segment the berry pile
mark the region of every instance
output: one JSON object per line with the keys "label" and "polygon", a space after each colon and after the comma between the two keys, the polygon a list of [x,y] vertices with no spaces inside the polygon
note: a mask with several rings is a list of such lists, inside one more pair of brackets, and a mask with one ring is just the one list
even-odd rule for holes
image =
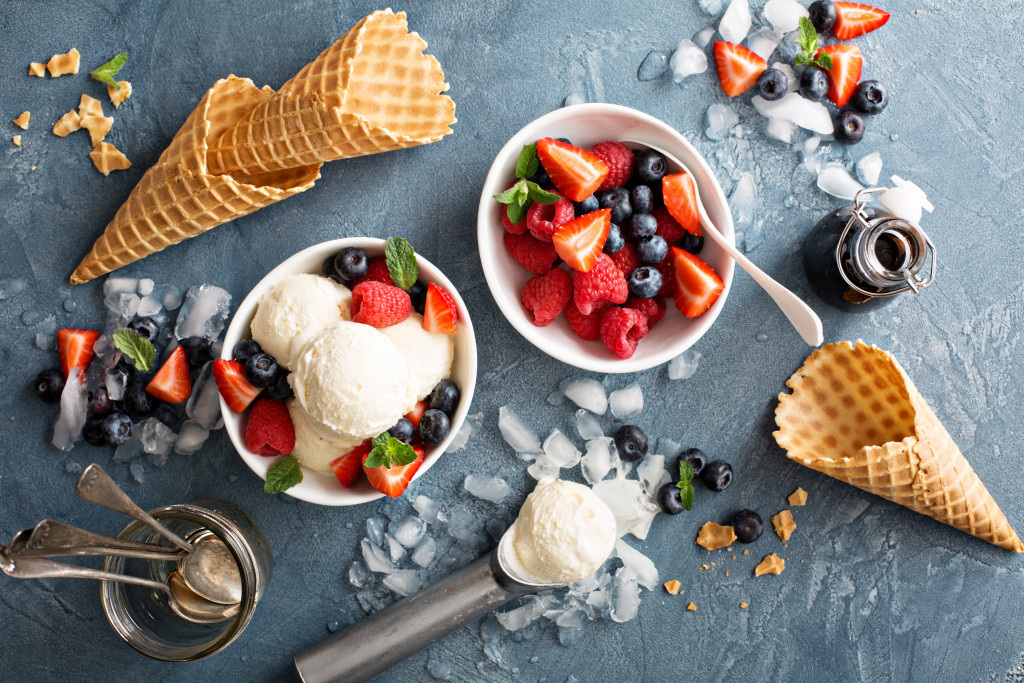
{"label": "berry pile", "polygon": [[[505,245],[513,259],[535,276],[524,285],[520,299],[529,319],[537,326],[548,326],[564,313],[570,329],[583,340],[601,341],[616,358],[631,358],[641,340],[665,316],[665,298],[672,298],[678,310],[689,319],[701,315],[713,305],[725,286],[715,271],[697,255],[704,245],[692,177],[685,172],[669,173],[665,157],[649,149],[632,150],[617,141],[603,141],[586,150],[573,145],[569,140],[546,137],[524,147],[516,169],[536,169],[530,177],[524,174],[513,188],[494,198],[501,203]],[[527,209],[515,188],[528,186]]]}

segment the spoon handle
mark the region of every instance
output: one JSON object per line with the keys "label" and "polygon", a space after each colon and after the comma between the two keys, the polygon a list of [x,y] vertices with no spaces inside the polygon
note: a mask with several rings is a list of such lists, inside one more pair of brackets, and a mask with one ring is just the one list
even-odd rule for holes
{"label": "spoon handle", "polygon": [[8,553],[17,557],[34,557],[58,555],[107,555],[167,561],[175,561],[183,554],[181,549],[175,546],[163,546],[116,538],[83,529],[52,519],[45,519],[36,525],[23,549],[16,551],[10,547]]}
{"label": "spoon handle", "polygon": [[142,578],[72,565],[43,558],[35,558],[19,557],[2,565],[3,573],[13,578],[22,579],[63,578],[73,578],[92,579],[133,584],[159,590],[165,593],[169,592],[167,586],[163,583]]}
{"label": "spoon handle", "polygon": [[76,485],[75,494],[82,499],[131,517],[148,526],[188,552],[192,552],[192,545],[171,531],[137,505],[109,476],[98,464],[94,463],[86,467]]}

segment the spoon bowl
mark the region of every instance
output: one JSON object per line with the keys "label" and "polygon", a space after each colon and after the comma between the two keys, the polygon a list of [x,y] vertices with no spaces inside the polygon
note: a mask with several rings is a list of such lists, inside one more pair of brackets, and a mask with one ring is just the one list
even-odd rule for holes
{"label": "spoon bowl", "polygon": [[224,605],[238,605],[242,596],[242,581],[236,560],[226,545],[210,530],[204,530],[189,539],[194,549],[192,553],[181,556],[178,562],[178,571],[187,586],[198,595],[210,601]]}
{"label": "spoon bowl", "polygon": [[197,623],[216,623],[224,621],[237,615],[240,608],[240,603],[228,604],[220,603],[207,599],[192,589],[186,581],[181,572],[176,570],[169,575],[167,581],[168,604],[173,612],[183,619]]}

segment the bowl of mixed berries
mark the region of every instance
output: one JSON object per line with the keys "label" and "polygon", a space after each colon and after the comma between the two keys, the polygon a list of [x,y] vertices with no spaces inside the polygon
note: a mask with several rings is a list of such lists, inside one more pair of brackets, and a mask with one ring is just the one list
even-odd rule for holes
{"label": "bowl of mixed berries", "polygon": [[[484,183],[478,214],[478,238],[481,261],[490,290],[503,314],[524,337],[547,354],[573,366],[597,372],[620,373],[640,371],[665,363],[691,347],[711,326],[724,305],[733,274],[733,260],[712,242],[704,240],[697,210],[694,182],[708,215],[728,241],[734,239],[732,219],[725,196],[705,160],[677,131],[654,117],[620,105],[581,104],[556,110],[524,126],[499,152]],[[687,166],[684,170],[658,152],[630,140],[640,139],[665,150]]]}

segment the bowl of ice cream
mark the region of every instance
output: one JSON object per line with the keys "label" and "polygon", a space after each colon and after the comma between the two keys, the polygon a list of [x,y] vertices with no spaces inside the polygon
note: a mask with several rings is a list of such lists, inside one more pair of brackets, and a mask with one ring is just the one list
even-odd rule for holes
{"label": "bowl of ice cream", "polygon": [[[441,456],[466,419],[473,396],[477,369],[476,341],[468,309],[453,285],[438,268],[417,253],[418,281],[445,289],[458,312],[456,334],[425,331],[422,315],[414,310],[399,323],[378,328],[351,320],[352,295],[348,287],[321,275],[325,259],[350,247],[360,249],[371,259],[384,256],[386,241],[373,238],[345,238],[316,244],[295,254],[268,273],[240,303],[225,335],[222,357],[229,360],[240,341],[253,338],[286,369],[293,396],[284,401],[296,436],[292,455],[301,466],[302,481],[286,491],[287,495],[321,505],[354,505],[378,499],[384,495],[361,476],[349,487],[342,486],[331,465],[337,458],[387,430],[428,396],[441,379],[450,379],[462,393],[451,415],[447,434],[439,443],[423,445],[423,460],[413,479],[423,475]],[[221,409],[232,445],[254,473],[264,479],[278,458],[262,456],[246,447],[246,414],[234,412],[221,396]]]}
{"label": "bowl of ice cream", "polygon": [[[545,138],[566,138],[574,146],[586,149],[605,141],[645,140],[678,158],[691,172],[702,202],[709,216],[727,240],[734,241],[733,223],[727,200],[713,172],[699,152],[675,129],[650,115],[624,106],[605,104],[582,104],[559,109],[530,122],[512,137],[498,153],[485,180],[478,210],[478,241],[480,258],[490,291],[505,317],[519,333],[543,352],[570,365],[595,372],[624,373],[646,370],[675,358],[695,344],[713,324],[724,306],[733,276],[734,264],[726,252],[709,240],[693,253],[720,277],[722,288],[711,306],[692,317],[685,317],[670,298],[658,299],[664,303],[664,315],[640,340],[629,358],[616,357],[599,338],[585,340],[571,327],[566,314],[560,314],[549,324],[540,325],[524,304],[523,295],[525,284],[536,276],[514,257],[507,243],[511,238],[529,241],[532,231],[509,238],[511,231],[502,224],[506,206],[493,198],[509,188],[516,179],[515,170],[523,146]],[[553,270],[561,268],[577,275],[556,259]],[[675,242],[670,242],[668,259],[672,257]],[[583,211],[578,204],[575,208],[577,220]],[[635,151],[640,145],[628,143]],[[630,303],[615,302],[625,308]],[[669,165],[668,172],[679,171]]]}

